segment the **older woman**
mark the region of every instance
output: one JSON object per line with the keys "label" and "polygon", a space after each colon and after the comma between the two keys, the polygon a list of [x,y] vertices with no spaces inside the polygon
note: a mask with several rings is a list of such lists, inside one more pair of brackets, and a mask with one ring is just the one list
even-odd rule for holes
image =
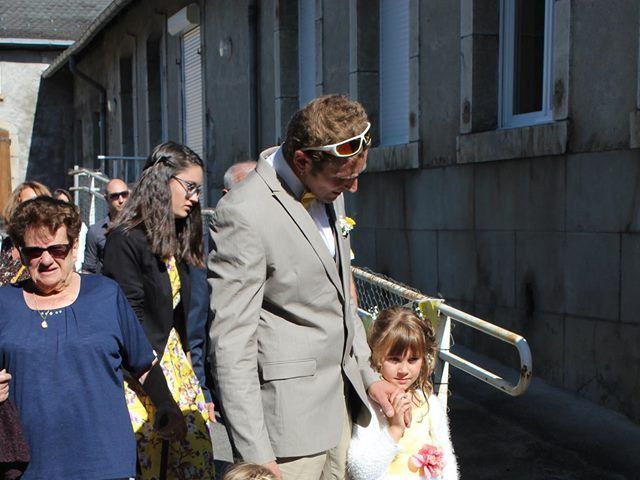
{"label": "older woman", "polygon": [[158,410],[157,427],[164,438],[175,439],[184,436],[185,426],[149,343],[124,295],[116,283],[104,277],[91,275],[81,276],[73,271],[80,223],[77,207],[48,197],[39,197],[20,204],[11,218],[9,233],[31,277],[20,284],[0,287],[0,368],[11,374],[9,397],[17,407],[31,453],[31,462],[22,478],[109,479],[135,476],[136,464],[135,442],[124,398],[123,377],[125,371],[134,379],[139,379]]}
{"label": "older woman", "polygon": [[[2,242],[2,246],[0,250],[0,285],[26,279],[28,275],[26,270],[20,261],[18,251],[14,248],[10,238],[6,237]],[[46,186],[36,181],[27,181],[18,185],[11,194],[7,202],[3,211],[3,221],[8,224],[15,210],[20,203],[38,196],[51,196],[50,191]]]}

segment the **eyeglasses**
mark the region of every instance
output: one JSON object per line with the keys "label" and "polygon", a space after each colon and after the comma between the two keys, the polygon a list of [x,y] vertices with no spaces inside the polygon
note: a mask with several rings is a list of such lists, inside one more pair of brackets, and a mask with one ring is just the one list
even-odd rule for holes
{"label": "eyeglasses", "polygon": [[72,246],[71,244],[55,244],[47,247],[25,246],[19,248],[24,264],[40,258],[46,250],[52,257],[60,259],[66,258]]}
{"label": "eyeglasses", "polygon": [[200,196],[202,192],[202,186],[192,182],[185,180],[173,175],[171,178],[175,179],[184,189],[186,194],[186,198],[191,198],[194,194]]}
{"label": "eyeglasses", "polygon": [[114,201],[119,199],[121,197],[126,200],[129,196],[130,192],[128,191],[120,191],[122,192],[118,192],[108,193],[108,198],[110,201]]}
{"label": "eyeglasses", "polygon": [[355,156],[363,150],[364,146],[369,147],[372,141],[370,130],[371,125],[368,121],[365,129],[361,134],[335,144],[325,146],[301,148],[302,151],[320,151],[327,152],[334,156],[344,158]]}

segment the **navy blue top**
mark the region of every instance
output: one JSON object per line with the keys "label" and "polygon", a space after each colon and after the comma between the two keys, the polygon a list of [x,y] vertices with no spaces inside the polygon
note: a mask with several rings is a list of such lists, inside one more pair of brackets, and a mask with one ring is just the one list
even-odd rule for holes
{"label": "navy blue top", "polygon": [[96,275],[82,275],[79,297],[69,306],[56,310],[46,318],[49,328],[42,328],[40,313],[28,308],[24,300],[22,288],[11,286],[0,287],[0,369],[5,368],[13,377],[10,383],[10,396],[17,408],[30,449],[31,461],[22,479],[109,479],[135,476],[136,446],[123,391],[123,367],[137,375],[147,370],[154,359],[153,351],[134,313],[115,281]]}

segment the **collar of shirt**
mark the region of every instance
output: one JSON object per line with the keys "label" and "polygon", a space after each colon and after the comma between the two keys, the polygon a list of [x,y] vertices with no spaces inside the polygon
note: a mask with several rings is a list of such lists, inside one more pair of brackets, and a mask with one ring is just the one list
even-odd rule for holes
{"label": "collar of shirt", "polygon": [[296,199],[300,199],[305,189],[303,184],[295,174],[285,159],[282,152],[282,147],[280,146],[272,155],[266,158],[266,162],[270,164],[274,169],[277,175],[283,179],[283,180],[289,188]]}
{"label": "collar of shirt", "polygon": [[[293,171],[285,159],[282,153],[282,147],[280,147],[271,155],[265,159],[274,169],[276,173],[288,186],[295,198],[300,199],[305,191],[305,187]],[[336,250],[335,239],[331,227],[325,204],[314,199],[309,206],[308,211],[315,224],[318,231],[329,251],[332,257],[335,257]]]}

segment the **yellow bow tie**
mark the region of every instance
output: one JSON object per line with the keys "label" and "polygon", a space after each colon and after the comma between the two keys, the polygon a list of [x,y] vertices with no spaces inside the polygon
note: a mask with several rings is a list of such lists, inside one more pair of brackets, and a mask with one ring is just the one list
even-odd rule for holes
{"label": "yellow bow tie", "polygon": [[305,191],[300,199],[300,201],[304,207],[304,208],[308,210],[310,205],[312,201],[316,199],[316,197],[313,193],[309,191]]}

